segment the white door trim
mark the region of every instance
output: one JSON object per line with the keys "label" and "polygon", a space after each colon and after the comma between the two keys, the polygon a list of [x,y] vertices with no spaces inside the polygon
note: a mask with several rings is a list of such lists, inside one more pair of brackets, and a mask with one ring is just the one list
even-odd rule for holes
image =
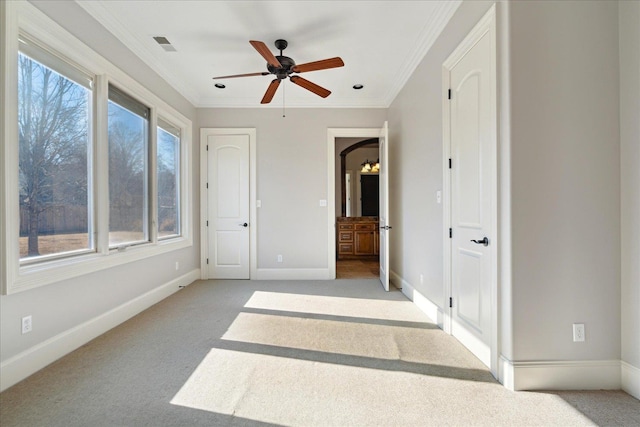
{"label": "white door trim", "polygon": [[255,280],[257,272],[257,227],[256,194],[256,128],[201,128],[200,133],[200,225],[201,255],[200,265],[201,279],[208,279],[207,257],[209,259],[209,245],[207,229],[208,205],[208,197],[207,184],[208,170],[207,137],[211,135],[249,135],[249,182],[250,188],[249,192],[250,234],[250,278]]}
{"label": "white door trim", "polygon": [[329,275],[330,280],[336,278],[336,233],[335,228],[336,224],[335,191],[335,163],[335,150],[336,138],[347,137],[378,138],[380,134],[380,128],[327,128],[327,149],[328,157],[327,166],[328,186],[327,190],[328,198],[328,207],[327,211],[328,217],[328,235],[329,239],[327,259],[328,259]]}
{"label": "white door trim", "polygon": [[[451,151],[450,128],[450,117],[448,93],[450,86],[450,72],[468,51],[489,31],[493,31],[492,48],[492,80],[493,84],[492,93],[490,97],[493,110],[497,121],[497,70],[496,23],[496,7],[494,4],[443,64],[442,73],[443,149],[443,212],[444,226],[443,231],[444,287],[443,292],[447,303],[452,296],[451,269],[451,240],[449,236],[449,231],[451,226],[451,185],[449,161]],[[491,215],[492,227],[496,236],[492,245],[494,251],[492,267],[491,300],[491,345],[490,368],[493,375],[498,378],[499,356],[499,331],[498,327],[499,317],[498,294],[498,258],[500,241],[498,231],[498,213],[497,204],[498,198],[497,175],[497,122],[496,123],[496,143],[493,148],[493,156],[495,168],[491,185],[491,194],[492,198]],[[451,308],[445,307],[443,311],[443,330],[451,335]]]}

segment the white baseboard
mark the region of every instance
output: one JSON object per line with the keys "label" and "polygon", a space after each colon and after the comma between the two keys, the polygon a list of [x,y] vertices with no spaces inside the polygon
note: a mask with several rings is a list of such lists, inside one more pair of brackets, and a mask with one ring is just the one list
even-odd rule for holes
{"label": "white baseboard", "polygon": [[329,275],[329,268],[320,268],[316,269],[312,268],[306,269],[286,269],[264,268],[258,268],[256,271],[256,277],[251,279],[260,280],[327,280],[331,279]]}
{"label": "white baseboard", "polygon": [[640,399],[640,368],[634,366],[624,361],[621,361],[621,386],[623,390],[638,399]]}
{"label": "white baseboard", "polygon": [[0,391],[3,391],[102,334],[115,327],[179,290],[181,286],[186,286],[200,278],[200,270],[196,269],[156,288],[105,313],[51,338],[8,359],[0,364]]}
{"label": "white baseboard", "polygon": [[400,285],[402,293],[409,299],[422,311],[426,314],[428,318],[442,328],[442,324],[443,314],[440,308],[417,290],[408,282],[392,270],[390,270],[390,274],[392,282],[397,285]]}
{"label": "white baseboard", "polygon": [[514,362],[500,356],[499,380],[507,388],[514,391],[525,390],[583,390],[606,389],[619,389],[621,385],[621,362],[617,360],[571,361],[536,361]]}
{"label": "white baseboard", "polygon": [[[561,389],[568,390],[606,389],[622,389],[636,398],[640,398],[640,369],[619,360],[573,361],[537,361],[513,362],[501,355],[499,362],[498,371],[498,379],[507,389],[516,391],[521,390]],[[389,271],[393,282],[400,285],[404,295],[415,303],[417,307],[442,328],[445,315],[440,307],[427,298],[394,271]]]}

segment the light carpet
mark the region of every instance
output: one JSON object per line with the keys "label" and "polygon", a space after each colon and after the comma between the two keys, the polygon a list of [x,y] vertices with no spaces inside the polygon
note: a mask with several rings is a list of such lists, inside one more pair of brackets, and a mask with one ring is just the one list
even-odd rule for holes
{"label": "light carpet", "polygon": [[465,426],[469,425],[526,426],[640,425],[640,402],[622,391],[574,392],[510,392],[496,382],[485,366],[452,337],[445,334],[397,290],[385,293],[376,279],[323,281],[199,281],[184,289],[0,394],[0,423],[3,427],[16,426],[180,426],[211,425],[366,426]]}

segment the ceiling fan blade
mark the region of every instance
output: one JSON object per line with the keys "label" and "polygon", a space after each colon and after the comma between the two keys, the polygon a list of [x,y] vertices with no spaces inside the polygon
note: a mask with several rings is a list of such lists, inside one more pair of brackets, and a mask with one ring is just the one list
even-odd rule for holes
{"label": "ceiling fan blade", "polygon": [[293,83],[302,87],[324,98],[325,98],[331,94],[331,91],[328,90],[299,76],[291,76],[290,79]]}
{"label": "ceiling fan blade", "polygon": [[343,60],[339,57],[336,57],[327,59],[297,65],[293,67],[293,71],[299,73],[327,69],[340,67],[344,66]]}
{"label": "ceiling fan blade", "polygon": [[271,74],[268,72],[258,72],[256,73],[249,73],[245,74],[229,75],[225,76],[213,77],[213,79],[217,79],[234,78],[240,77],[257,76],[262,76]]}
{"label": "ceiling fan blade", "polygon": [[266,104],[270,103],[274,96],[278,88],[280,83],[280,79],[274,79],[270,84],[262,100],[261,99],[261,104]]}
{"label": "ceiling fan blade", "polygon": [[277,68],[282,68],[282,66],[278,60],[264,43],[260,41],[251,40],[250,43],[263,57],[267,62],[269,64]]}

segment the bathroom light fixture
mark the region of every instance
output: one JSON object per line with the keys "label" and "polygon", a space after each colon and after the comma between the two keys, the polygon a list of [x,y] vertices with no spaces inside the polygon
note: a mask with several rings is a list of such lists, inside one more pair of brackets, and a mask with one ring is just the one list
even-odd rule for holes
{"label": "bathroom light fixture", "polygon": [[369,161],[368,159],[363,163],[361,165],[362,167],[361,172],[364,173],[375,173],[379,172],[380,167],[379,160],[374,161],[376,162]]}

